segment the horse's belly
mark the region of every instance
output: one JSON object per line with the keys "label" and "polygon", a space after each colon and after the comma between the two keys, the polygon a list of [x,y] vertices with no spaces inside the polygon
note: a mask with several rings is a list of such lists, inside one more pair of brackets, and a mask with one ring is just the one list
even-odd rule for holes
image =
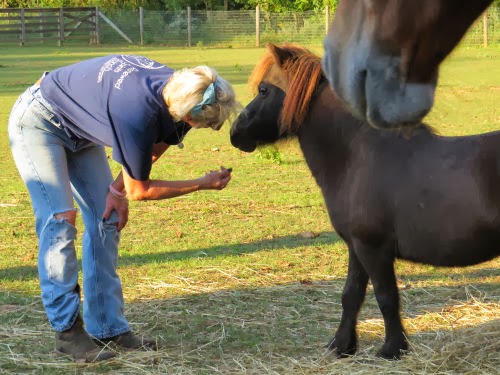
{"label": "horse's belly", "polygon": [[406,241],[399,243],[396,251],[396,257],[402,259],[408,260],[420,263],[441,266],[457,267],[473,265],[490,260],[500,255],[500,231],[492,230],[485,233],[477,233],[477,236],[471,235],[453,239],[442,236],[433,240],[423,237],[417,240],[410,241]]}

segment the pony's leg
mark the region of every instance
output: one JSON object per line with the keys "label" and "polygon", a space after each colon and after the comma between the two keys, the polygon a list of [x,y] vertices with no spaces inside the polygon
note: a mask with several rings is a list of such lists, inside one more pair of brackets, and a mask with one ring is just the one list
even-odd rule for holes
{"label": "pony's leg", "polygon": [[372,283],[377,302],[383,316],[386,334],[384,343],[377,355],[387,359],[399,359],[403,351],[408,349],[408,344],[401,320],[400,313],[399,294],[395,276],[393,251],[387,245],[375,247],[364,244],[359,240],[353,240],[354,250],[367,273]]}
{"label": "pony's leg", "polygon": [[349,246],[349,258],[348,271],[346,280],[342,295],[342,308],[343,308],[341,320],[338,328],[333,339],[329,342],[327,346],[329,350],[335,350],[339,357],[345,357],[349,355],[353,355],[357,349],[356,327],[357,317],[365,296],[368,280],[368,276],[351,246]]}

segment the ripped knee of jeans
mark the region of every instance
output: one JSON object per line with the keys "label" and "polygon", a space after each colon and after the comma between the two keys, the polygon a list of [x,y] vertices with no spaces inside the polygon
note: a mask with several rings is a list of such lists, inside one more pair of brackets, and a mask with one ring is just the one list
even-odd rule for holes
{"label": "ripped knee of jeans", "polygon": [[74,282],[75,284],[78,271],[78,265],[76,255],[74,242],[77,234],[77,229],[71,222],[72,217],[77,215],[67,215],[65,211],[63,214],[53,214],[47,221],[40,235],[40,241],[41,257],[39,260],[41,266],[45,271],[45,281],[50,280],[69,285],[70,288],[74,288]]}
{"label": "ripped knee of jeans", "polygon": [[58,221],[65,221],[72,225],[72,226],[76,226],[76,219],[77,211],[76,209],[72,209],[70,210],[61,212],[53,215],[53,218]]}

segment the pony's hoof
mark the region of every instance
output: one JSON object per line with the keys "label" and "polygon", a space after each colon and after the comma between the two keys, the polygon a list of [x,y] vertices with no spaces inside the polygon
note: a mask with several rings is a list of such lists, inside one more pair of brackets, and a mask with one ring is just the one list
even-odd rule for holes
{"label": "pony's hoof", "polygon": [[335,354],[337,358],[346,358],[354,355],[357,349],[357,348],[356,344],[352,345],[347,344],[345,345],[341,344],[339,339],[335,337],[326,345],[327,351],[329,353],[333,353]]}
{"label": "pony's hoof", "polygon": [[377,357],[383,358],[387,360],[400,360],[402,355],[406,354],[407,352],[407,348],[399,348],[401,347],[393,348],[388,348],[384,345],[377,353]]}

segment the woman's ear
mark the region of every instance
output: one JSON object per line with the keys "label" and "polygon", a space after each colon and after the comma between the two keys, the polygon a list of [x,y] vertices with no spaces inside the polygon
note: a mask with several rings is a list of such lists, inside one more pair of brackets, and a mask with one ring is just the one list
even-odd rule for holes
{"label": "woman's ear", "polygon": [[190,114],[185,115],[182,119],[182,121],[183,121],[187,123],[189,123],[189,120],[190,122],[192,118]]}

